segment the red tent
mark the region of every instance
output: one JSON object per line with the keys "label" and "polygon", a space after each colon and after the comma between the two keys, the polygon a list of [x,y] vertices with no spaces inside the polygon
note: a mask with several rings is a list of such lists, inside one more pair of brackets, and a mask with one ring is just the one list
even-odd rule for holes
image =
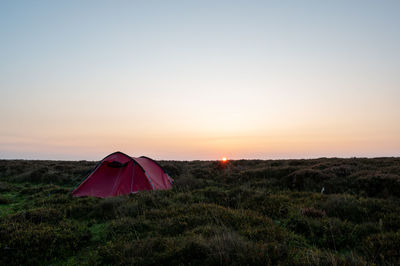
{"label": "red tent", "polygon": [[158,163],[151,159],[144,156],[136,158],[131,157],[121,152],[116,152],[109,155],[99,162],[95,168],[83,182],[72,192],[73,196],[89,196],[102,197],[102,198],[127,194],[134,193],[141,190],[166,190],[171,188],[172,180],[163,168]]}

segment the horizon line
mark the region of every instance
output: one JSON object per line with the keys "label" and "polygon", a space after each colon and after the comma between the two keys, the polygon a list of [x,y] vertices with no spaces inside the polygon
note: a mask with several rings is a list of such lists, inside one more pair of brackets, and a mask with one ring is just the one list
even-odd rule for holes
{"label": "horizon line", "polygon": [[[342,156],[344,157],[336,156],[326,156],[304,157],[291,157],[293,158],[288,157],[268,158],[226,158],[230,161],[239,161],[243,160],[250,161],[275,161],[298,160],[307,160],[330,159],[379,159],[400,158],[400,155],[387,155],[383,156]],[[0,158],[0,161],[59,161],[80,162],[85,161],[90,162],[94,162],[103,160],[108,155],[98,160],[86,159],[44,159],[22,158]],[[222,156],[220,159],[190,159],[186,160],[182,159],[157,159],[150,157],[151,158],[158,161],[179,161],[183,162],[198,161],[221,161]]]}

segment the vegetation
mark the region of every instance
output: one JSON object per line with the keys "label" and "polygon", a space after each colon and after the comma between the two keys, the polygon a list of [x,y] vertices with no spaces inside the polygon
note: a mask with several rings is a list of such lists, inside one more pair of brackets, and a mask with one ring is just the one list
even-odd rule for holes
{"label": "vegetation", "polygon": [[164,161],[160,162],[175,180],[173,190],[142,192],[133,195],[102,199],[88,197],[82,198],[72,198],[71,192],[95,166],[95,162],[0,160],[0,264],[33,265],[37,264],[70,265],[78,264],[139,265],[165,264],[174,265],[333,265],[400,265],[400,158],[352,159],[322,159],[309,160],[240,160],[223,163],[212,161]]}

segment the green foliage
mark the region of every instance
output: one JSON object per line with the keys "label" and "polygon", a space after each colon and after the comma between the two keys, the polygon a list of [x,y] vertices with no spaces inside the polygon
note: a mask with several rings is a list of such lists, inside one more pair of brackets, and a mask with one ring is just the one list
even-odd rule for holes
{"label": "green foliage", "polygon": [[303,250],[295,254],[290,264],[293,265],[319,265],[324,266],[339,265],[367,265],[367,262],[363,258],[358,255],[351,252],[350,253],[340,254],[336,252],[332,252],[315,249],[306,249],[308,250]]}
{"label": "green foliage", "polygon": [[50,208],[46,208],[42,207],[42,208],[31,209],[26,211],[21,211],[11,215],[5,219],[11,222],[24,223],[32,223],[36,224],[45,223],[56,223],[62,220],[64,216],[60,210],[58,210]]}
{"label": "green foliage", "polygon": [[361,222],[365,219],[367,214],[368,214],[368,210],[361,205],[359,200],[353,196],[343,195],[333,195],[329,197],[325,201],[320,203],[320,208],[324,210],[328,216],[340,218],[344,220],[348,220],[356,222]]}
{"label": "green foliage", "polygon": [[47,223],[32,223],[27,221],[23,222],[16,222],[11,219],[5,221],[0,224],[0,264],[7,264],[11,263],[20,264],[37,264],[43,261],[51,259],[56,256],[63,257],[68,255],[80,248],[90,240],[90,232],[84,227],[76,223],[70,222],[62,222],[55,224]]}
{"label": "green foliage", "polygon": [[11,188],[12,187],[7,184],[9,183],[4,182],[0,182],[0,193],[7,192],[9,192]]}
{"label": "green foliage", "polygon": [[4,204],[8,204],[12,203],[12,200],[6,197],[0,196],[0,205]]}
{"label": "green foliage", "polygon": [[97,265],[302,265],[400,265],[398,247],[400,243],[400,199],[399,190],[400,158],[354,159],[321,158],[310,160],[238,160],[223,164],[213,161],[160,161],[175,181],[172,191],[145,191],[130,195],[104,199],[88,197],[73,198],[71,192],[95,165],[95,162],[31,161],[14,161],[0,160],[0,264],[29,265],[33,264],[72,265],[78,264]]}
{"label": "green foliage", "polygon": [[314,192],[320,191],[323,186],[325,181],[334,177],[319,170],[309,169],[305,169],[300,169],[294,172],[287,176],[287,184],[289,187],[301,190],[307,189],[309,191],[316,191]]}
{"label": "green foliage", "polygon": [[312,207],[301,208],[301,214],[308,217],[315,218],[322,218],[326,216],[326,212],[325,211],[316,209]]}
{"label": "green foliage", "polygon": [[278,245],[272,245],[249,242],[235,232],[224,230],[206,238],[201,236],[165,237],[148,238],[145,240],[121,241],[110,241],[104,246],[100,247],[98,252],[101,264],[124,265],[128,264],[141,265],[185,265],[189,264],[194,265],[259,265],[274,264],[287,257],[287,252]]}
{"label": "green foliage", "polygon": [[374,263],[382,264],[395,265],[400,265],[400,230],[396,233],[383,233],[377,234],[370,236],[363,241],[364,247],[365,255],[368,259]]}

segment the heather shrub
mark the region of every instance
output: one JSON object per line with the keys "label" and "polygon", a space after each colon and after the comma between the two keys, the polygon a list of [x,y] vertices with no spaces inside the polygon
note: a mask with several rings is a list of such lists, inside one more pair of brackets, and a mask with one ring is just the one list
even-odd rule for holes
{"label": "heather shrub", "polygon": [[197,179],[208,179],[215,178],[215,172],[213,175],[213,171],[209,168],[200,167],[198,168],[192,169],[189,174],[192,176]]}
{"label": "heather shrub", "polygon": [[363,241],[364,251],[365,256],[373,263],[385,265],[396,265],[400,264],[400,231],[394,233],[381,233],[373,235],[368,237]]}
{"label": "heather shrub", "polygon": [[121,205],[125,203],[128,197],[122,196],[119,197],[112,197],[99,200],[97,204],[91,208],[90,216],[93,217],[101,219],[112,219],[116,217],[118,213],[118,209]]}
{"label": "heather shrub", "polygon": [[72,196],[69,192],[69,189],[67,193],[59,193],[51,195],[50,195],[43,200],[42,203],[47,205],[56,207],[58,205],[63,205],[69,203],[73,200]]}
{"label": "heather shrub", "polygon": [[96,164],[95,162],[35,161],[0,161],[0,216],[0,264],[33,265],[149,265],[346,265],[396,265],[400,263],[398,256],[400,221],[400,200],[396,185],[399,175],[400,159],[394,158],[362,159],[321,158],[309,160],[233,160],[223,165],[214,161],[193,161],[189,162],[169,161],[162,162],[176,182],[169,191],[144,191],[126,196],[102,199],[91,197],[71,197],[72,190]]}
{"label": "heather shrub", "polygon": [[0,196],[0,204],[8,204],[12,203],[12,200],[9,198],[4,197]]}
{"label": "heather shrub", "polygon": [[242,205],[242,207],[258,211],[262,214],[271,218],[284,218],[288,215],[289,211],[292,206],[291,201],[286,195],[263,193],[253,193],[253,195],[245,199]]}
{"label": "heather shrub", "polygon": [[[271,166],[273,167],[266,167],[251,169],[247,169],[241,172],[240,175],[243,179],[255,179],[253,178],[262,179],[277,179],[279,180],[290,174],[294,172],[299,168],[295,167],[279,167],[275,166],[275,167]],[[287,184],[282,184],[283,186],[287,186]]]}
{"label": "heather shrub", "polygon": [[291,188],[299,190],[315,191],[317,192],[322,190],[320,189],[324,186],[325,182],[333,177],[332,175],[325,173],[319,170],[311,169],[301,169],[292,173],[285,178],[287,186]]}
{"label": "heather shrub", "polygon": [[313,218],[321,218],[326,216],[326,212],[325,211],[316,209],[312,207],[301,208],[301,213],[304,217],[305,216]]}
{"label": "heather shrub", "polygon": [[125,217],[119,219],[113,220],[108,224],[107,229],[107,238],[110,239],[121,238],[129,240],[133,240],[147,236],[150,232],[154,231],[155,227],[151,221],[145,219]]}
{"label": "heather shrub", "polygon": [[396,231],[400,230],[400,216],[398,212],[394,212],[396,213],[388,213],[383,216],[383,217],[384,218],[379,221],[383,223],[382,224],[385,230],[390,231]]}
{"label": "heather shrub", "polygon": [[395,174],[391,174],[371,173],[365,171],[353,176],[353,187],[360,193],[365,196],[372,197],[381,197],[386,198],[392,196],[399,197],[400,185],[400,176]]}
{"label": "heather shrub", "polygon": [[323,266],[340,265],[352,265],[356,266],[367,265],[367,262],[363,258],[356,254],[352,253],[348,253],[342,254],[334,253],[327,251],[315,249],[304,249],[294,254],[293,259],[289,264],[298,266],[303,265],[319,265]]}
{"label": "heather shrub", "polygon": [[347,220],[355,222],[360,222],[364,221],[367,216],[368,210],[361,205],[359,200],[352,196],[348,195],[330,195],[324,202],[319,203],[319,208],[325,211],[327,215],[333,217],[337,217],[343,220]]}
{"label": "heather shrub", "polygon": [[349,176],[354,173],[358,170],[358,167],[354,166],[355,165],[342,164],[340,165],[333,166],[331,167],[326,169],[324,172],[331,173],[337,177],[340,178],[344,178]]}
{"label": "heather shrub", "polygon": [[64,257],[69,255],[80,248],[90,240],[90,233],[85,227],[75,223],[67,222],[62,222],[57,225],[51,225],[47,223],[38,223],[5,221],[0,224],[0,260],[1,264],[24,264],[28,265],[37,264],[42,261],[49,260],[55,257]]}
{"label": "heather shrub", "polygon": [[71,192],[71,190],[66,188],[61,187],[57,185],[49,184],[48,184],[40,186],[39,185],[31,186],[24,186],[24,188],[19,192],[22,194],[26,195],[30,195],[32,196],[36,194],[40,194],[40,196],[49,196],[53,194],[62,194]]}
{"label": "heather shrub", "polygon": [[[367,222],[363,223],[354,225],[353,230],[351,233],[351,237],[352,237],[359,240],[360,241],[365,238],[371,235],[376,234],[382,232],[382,228],[379,224],[371,222]],[[361,242],[360,242],[353,246],[358,248],[358,249],[362,248],[362,246]]]}
{"label": "heather shrub", "polygon": [[146,209],[146,207],[137,200],[136,199],[134,200],[131,199],[124,202],[124,203],[118,206],[116,206],[115,212],[117,216],[112,218],[123,217],[136,217],[142,214],[144,209]]}
{"label": "heather shrub", "polygon": [[206,248],[201,241],[193,238],[159,238],[149,238],[142,240],[125,241],[121,240],[116,240],[107,242],[106,245],[98,247],[98,252],[100,260],[100,264],[113,265],[174,265],[188,263],[198,264],[203,261],[207,254]]}
{"label": "heather shrub", "polygon": [[182,166],[180,165],[175,164],[172,162],[161,162],[161,164],[163,167],[167,172],[170,176],[176,177],[180,176],[183,172]]}
{"label": "heather shrub", "polygon": [[227,190],[228,196],[228,207],[240,209],[238,208],[244,208],[246,207],[245,202],[247,201],[251,201],[251,196],[255,194],[253,189],[247,188],[244,186],[240,186],[242,187],[237,187],[231,190]]}
{"label": "heather shrub", "polygon": [[11,189],[11,187],[5,182],[0,182],[0,193],[5,192],[9,192]]}
{"label": "heather shrub", "polygon": [[220,188],[216,187],[210,187],[196,191],[196,192],[201,194],[205,200],[209,203],[213,203],[218,204],[224,206],[229,206],[229,202],[230,200],[228,192]]}
{"label": "heather shrub", "polygon": [[189,174],[184,174],[174,179],[174,183],[173,186],[178,189],[194,189],[204,187],[205,181],[199,178],[196,178],[193,176]]}
{"label": "heather shrub", "polygon": [[39,182],[41,182],[44,178],[45,174],[47,174],[49,170],[47,167],[42,167],[38,169],[33,171],[25,180],[20,180],[22,181]]}
{"label": "heather shrub", "polygon": [[5,218],[6,219],[10,222],[27,223],[39,224],[42,223],[56,224],[64,218],[64,215],[61,210],[49,208],[42,207],[40,208],[32,209],[21,211],[10,216]]}
{"label": "heather shrub", "polygon": [[[92,212],[101,200],[101,199],[96,198],[92,197],[83,197],[79,198],[75,198],[64,208],[67,218],[79,219],[82,220],[86,219],[93,218]],[[99,217],[102,218],[104,217]]]}
{"label": "heather shrub", "polygon": [[100,247],[98,252],[101,264],[124,265],[152,265],[156,264],[169,265],[260,265],[273,264],[281,260],[287,255],[286,250],[281,247],[277,246],[255,244],[247,241],[234,232],[230,231],[224,231],[207,238],[199,236],[173,237],[167,238],[163,237],[155,238],[149,238],[141,240],[127,241],[116,240],[108,243],[104,246]]}
{"label": "heather shrub", "polygon": [[309,244],[324,248],[335,250],[344,250],[355,246],[360,241],[353,232],[354,224],[334,218],[328,219],[329,218],[317,219],[296,215],[298,216],[293,216],[285,222],[285,227],[292,232],[302,235],[308,240]]}

